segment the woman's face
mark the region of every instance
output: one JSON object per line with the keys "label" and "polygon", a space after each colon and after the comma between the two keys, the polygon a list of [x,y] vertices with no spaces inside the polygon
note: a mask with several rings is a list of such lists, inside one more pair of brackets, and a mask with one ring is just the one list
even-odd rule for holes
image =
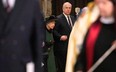
{"label": "woman's face", "polygon": [[103,17],[109,17],[113,15],[113,3],[109,0],[95,0],[96,3],[100,11],[100,15]]}
{"label": "woman's face", "polygon": [[47,24],[50,29],[54,29],[55,25],[55,21],[51,21],[53,22],[50,22]]}

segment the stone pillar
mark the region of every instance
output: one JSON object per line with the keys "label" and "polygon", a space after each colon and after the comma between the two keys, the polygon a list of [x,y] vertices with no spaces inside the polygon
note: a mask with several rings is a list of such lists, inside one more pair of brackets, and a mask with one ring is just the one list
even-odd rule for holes
{"label": "stone pillar", "polygon": [[51,15],[52,13],[52,2],[51,1],[53,0],[41,0],[41,3],[44,16],[47,17]]}

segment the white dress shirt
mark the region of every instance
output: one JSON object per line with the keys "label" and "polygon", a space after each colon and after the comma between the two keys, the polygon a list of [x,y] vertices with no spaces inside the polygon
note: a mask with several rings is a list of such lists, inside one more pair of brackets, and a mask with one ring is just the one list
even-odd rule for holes
{"label": "white dress shirt", "polygon": [[[17,0],[8,0],[8,2],[11,9],[14,8],[15,4],[15,1]],[[2,0],[4,7],[7,7],[7,1],[6,3],[7,0]]]}
{"label": "white dress shirt", "polygon": [[[67,15],[64,13],[63,13],[68,23],[69,23],[69,21]],[[72,21],[70,16],[69,14],[69,18],[71,23],[71,27],[73,27]]]}

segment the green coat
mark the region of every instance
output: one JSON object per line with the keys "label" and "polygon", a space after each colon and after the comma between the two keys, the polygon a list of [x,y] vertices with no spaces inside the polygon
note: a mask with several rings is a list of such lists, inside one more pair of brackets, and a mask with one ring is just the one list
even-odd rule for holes
{"label": "green coat", "polygon": [[[53,47],[52,45],[49,49],[48,56],[48,72],[56,72],[55,57],[54,59],[54,56]],[[53,41],[53,37],[52,33],[51,33],[46,30],[46,42],[49,42]]]}

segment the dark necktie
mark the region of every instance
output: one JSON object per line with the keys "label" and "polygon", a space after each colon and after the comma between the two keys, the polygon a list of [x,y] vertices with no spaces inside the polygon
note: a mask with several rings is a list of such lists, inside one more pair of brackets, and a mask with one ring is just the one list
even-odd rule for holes
{"label": "dark necktie", "polygon": [[6,0],[6,11],[9,13],[11,10],[11,8],[9,4],[9,0]]}
{"label": "dark necktie", "polygon": [[72,28],[72,24],[70,23],[72,23],[69,15],[68,17],[67,15],[68,19],[68,23],[70,27],[71,28]]}

